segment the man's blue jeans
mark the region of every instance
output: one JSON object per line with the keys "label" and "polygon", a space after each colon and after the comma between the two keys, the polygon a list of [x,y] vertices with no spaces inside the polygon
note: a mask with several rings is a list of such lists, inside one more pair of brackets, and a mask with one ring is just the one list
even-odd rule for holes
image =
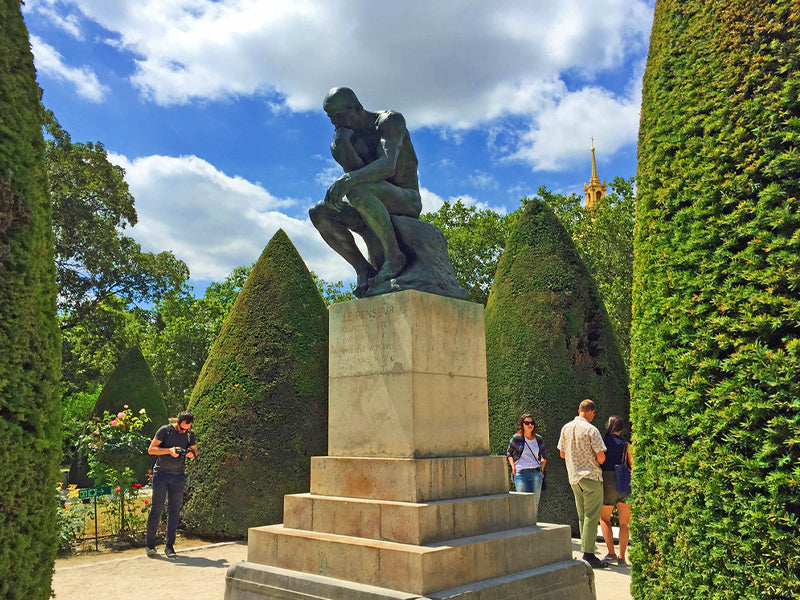
{"label": "man's blue jeans", "polygon": [[535,497],[535,502],[538,514],[538,507],[541,494],[542,483],[543,479],[541,471],[536,469],[525,469],[521,470],[517,470],[514,480],[515,488],[516,492],[534,493]]}
{"label": "man's blue jeans", "polygon": [[154,548],[156,543],[156,533],[165,502],[168,502],[168,511],[166,541],[166,546],[173,546],[175,541],[185,482],[185,474],[164,473],[160,471],[153,474],[152,484],[153,490],[150,513],[148,517],[146,542],[147,548]]}

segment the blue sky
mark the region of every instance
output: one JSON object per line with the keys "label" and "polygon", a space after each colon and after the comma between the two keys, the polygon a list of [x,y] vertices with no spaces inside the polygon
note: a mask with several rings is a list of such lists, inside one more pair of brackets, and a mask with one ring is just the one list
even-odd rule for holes
{"label": "blue sky", "polygon": [[353,0],[27,0],[23,8],[45,104],[76,141],[100,141],[126,173],[140,221],[128,232],[148,251],[171,250],[189,265],[196,290],[225,277],[235,266],[252,263],[278,228],[285,230],[310,268],[329,281],[353,279],[350,267],[321,241],[306,214],[341,172],[328,153],[333,129],[320,106],[331,86],[351,86],[367,110],[394,109],[404,113],[418,157],[424,211],[436,210],[443,200],[458,200],[499,211],[511,211],[542,185],[556,192],[581,194],[590,174],[590,139],[594,137],[600,179],[634,175],[642,79],[655,0],[538,0],[495,2],[467,0],[404,1]]}

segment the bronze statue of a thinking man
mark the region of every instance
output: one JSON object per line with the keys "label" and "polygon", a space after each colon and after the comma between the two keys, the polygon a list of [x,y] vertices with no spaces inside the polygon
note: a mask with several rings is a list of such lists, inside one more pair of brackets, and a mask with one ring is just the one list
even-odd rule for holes
{"label": "bronze statue of a thinking man", "polygon": [[[400,249],[391,219],[391,215],[418,218],[422,209],[417,172],[418,162],[402,113],[390,110],[374,112],[365,110],[351,89],[339,87],[331,89],[324,100],[323,107],[335,128],[331,151],[334,159],[342,166],[344,173],[329,187],[324,200],[309,210],[311,220],[327,244],[343,257],[355,269],[357,277],[355,296],[363,298],[370,286],[377,286],[399,275],[406,266],[407,258]],[[366,243],[370,260],[365,258],[355,243],[352,232],[359,234]]]}

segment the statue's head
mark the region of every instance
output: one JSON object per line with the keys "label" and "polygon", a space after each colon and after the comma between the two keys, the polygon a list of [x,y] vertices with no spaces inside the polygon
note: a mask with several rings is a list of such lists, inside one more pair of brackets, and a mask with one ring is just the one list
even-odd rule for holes
{"label": "statue's head", "polygon": [[352,129],[356,127],[364,110],[353,91],[349,88],[343,87],[337,87],[330,90],[327,94],[323,103],[323,108],[328,115],[331,121],[335,127],[344,127]]}

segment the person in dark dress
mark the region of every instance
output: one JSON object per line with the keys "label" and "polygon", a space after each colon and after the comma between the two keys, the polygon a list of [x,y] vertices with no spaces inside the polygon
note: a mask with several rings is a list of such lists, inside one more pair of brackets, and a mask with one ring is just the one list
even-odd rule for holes
{"label": "person in dark dress", "polygon": [[[626,498],[621,495],[617,488],[615,465],[624,464],[632,468],[630,445],[621,435],[624,429],[625,422],[620,416],[612,415],[608,420],[605,435],[603,439],[607,449],[602,467],[604,499],[600,517],[600,525],[607,548],[608,553],[602,561],[609,563],[626,564],[625,559],[629,536],[629,526],[631,510]],[[616,505],[619,522],[619,553],[615,553],[614,538],[611,523],[611,518],[614,507]]]}

